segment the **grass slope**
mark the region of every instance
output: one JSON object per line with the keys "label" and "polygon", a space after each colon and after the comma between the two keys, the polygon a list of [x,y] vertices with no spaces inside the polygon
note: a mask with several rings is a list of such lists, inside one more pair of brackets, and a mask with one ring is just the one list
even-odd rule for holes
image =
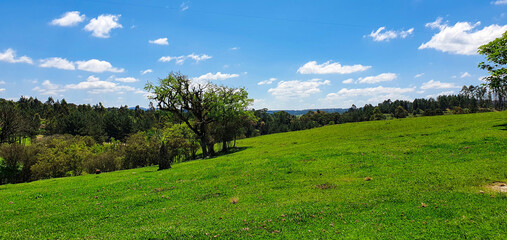
{"label": "grass slope", "polygon": [[131,239],[165,238],[169,239],[248,238],[314,239],[319,238],[452,238],[478,238],[507,239],[507,194],[489,191],[486,186],[497,181],[507,182],[507,111],[492,113],[429,117],[337,125],[304,131],[270,135],[243,140],[238,143],[244,150],[220,157],[177,164],[171,170],[159,171],[152,167],[94,175],[46,180],[23,184],[0,186],[0,239],[36,239],[46,238]]}

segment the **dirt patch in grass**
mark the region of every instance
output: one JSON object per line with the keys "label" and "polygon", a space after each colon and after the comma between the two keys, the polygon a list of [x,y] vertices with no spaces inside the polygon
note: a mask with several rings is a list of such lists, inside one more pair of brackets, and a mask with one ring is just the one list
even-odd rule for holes
{"label": "dirt patch in grass", "polygon": [[493,183],[494,184],[488,186],[488,188],[496,192],[503,192],[507,193],[507,184],[503,182],[497,182]]}
{"label": "dirt patch in grass", "polygon": [[316,185],[317,188],[322,189],[331,189],[336,188],[336,185],[332,184],[326,182],[326,183],[318,185]]}

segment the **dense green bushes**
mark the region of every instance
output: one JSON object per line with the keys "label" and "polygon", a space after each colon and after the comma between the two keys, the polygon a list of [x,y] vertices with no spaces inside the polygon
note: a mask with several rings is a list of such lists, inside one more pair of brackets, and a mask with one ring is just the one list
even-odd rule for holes
{"label": "dense green bushes", "polygon": [[95,173],[97,169],[104,172],[141,167],[159,164],[162,158],[167,169],[172,162],[185,161],[196,158],[196,152],[199,147],[189,129],[185,125],[177,124],[168,127],[162,130],[153,130],[148,133],[140,132],[127,137],[125,143],[116,140],[106,143],[97,143],[93,138],[88,136],[54,135],[35,139],[29,144],[25,145],[16,143],[0,145],[0,184],[24,182],[43,179]]}

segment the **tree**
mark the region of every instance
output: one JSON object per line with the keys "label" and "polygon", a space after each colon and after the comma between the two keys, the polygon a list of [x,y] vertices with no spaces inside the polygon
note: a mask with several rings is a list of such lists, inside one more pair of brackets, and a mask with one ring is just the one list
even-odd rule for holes
{"label": "tree", "polygon": [[480,46],[478,52],[478,53],[486,56],[487,62],[483,62],[479,63],[478,67],[489,72],[490,76],[483,78],[488,82],[487,85],[489,88],[497,94],[499,102],[502,105],[505,98],[507,94],[507,68],[505,67],[507,64],[507,31],[501,37],[496,39],[492,41],[487,44]]}
{"label": "tree", "polygon": [[2,100],[0,103],[0,143],[5,143],[3,142],[11,143],[15,142],[20,136],[24,129],[24,122],[19,113],[15,108],[14,103],[10,101],[6,101]]}
{"label": "tree", "polygon": [[384,114],[380,111],[379,107],[375,107],[373,113],[372,117],[371,115],[371,120],[381,120],[385,119],[385,118]]}
{"label": "tree", "polygon": [[[214,148],[215,140],[210,129],[210,124],[214,122],[227,121],[230,119],[222,114],[230,117],[230,112],[243,111],[246,106],[252,101],[247,98],[246,90],[242,89],[232,89],[225,87],[218,87],[210,83],[202,84],[193,84],[189,78],[179,73],[170,73],[166,78],[160,79],[158,87],[149,82],[144,89],[154,94],[149,98],[156,101],[159,109],[171,112],[181,121],[187,125],[195,134],[199,140],[201,146],[203,157],[210,155],[214,155]],[[225,93],[225,97],[220,95]]]}
{"label": "tree", "polygon": [[395,113],[394,114],[395,118],[406,118],[408,115],[408,113],[401,105],[399,106],[395,109]]}
{"label": "tree", "polygon": [[222,144],[222,151],[226,152],[228,150],[227,143],[235,139],[239,134],[241,129],[244,124],[250,122],[250,120],[255,121],[255,118],[251,112],[246,111],[248,106],[254,101],[248,98],[248,94],[244,88],[231,88],[223,86],[220,86],[215,88],[215,95],[214,106],[210,113],[215,120],[213,126],[213,132],[214,138],[223,143]]}

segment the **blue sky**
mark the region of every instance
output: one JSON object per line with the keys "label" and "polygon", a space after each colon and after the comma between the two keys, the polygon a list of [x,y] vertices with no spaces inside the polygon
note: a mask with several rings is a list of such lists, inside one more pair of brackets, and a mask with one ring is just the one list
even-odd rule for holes
{"label": "blue sky", "polygon": [[251,98],[255,99],[254,108],[293,109],[348,107],[352,105],[376,104],[386,99],[406,99],[434,97],[443,94],[458,93],[463,85],[478,85],[487,73],[476,66],[484,57],[476,54],[476,47],[494,39],[507,30],[507,0],[476,1],[403,0],[393,1],[155,1],[83,0],[77,1],[0,1],[0,98],[17,99],[21,96],[34,96],[44,102],[49,96],[70,102],[95,104],[101,102],[106,106],[148,106],[147,94],[143,88],[147,81],[155,82],[172,71],[180,71],[197,83],[209,81],[222,85],[246,88]]}

